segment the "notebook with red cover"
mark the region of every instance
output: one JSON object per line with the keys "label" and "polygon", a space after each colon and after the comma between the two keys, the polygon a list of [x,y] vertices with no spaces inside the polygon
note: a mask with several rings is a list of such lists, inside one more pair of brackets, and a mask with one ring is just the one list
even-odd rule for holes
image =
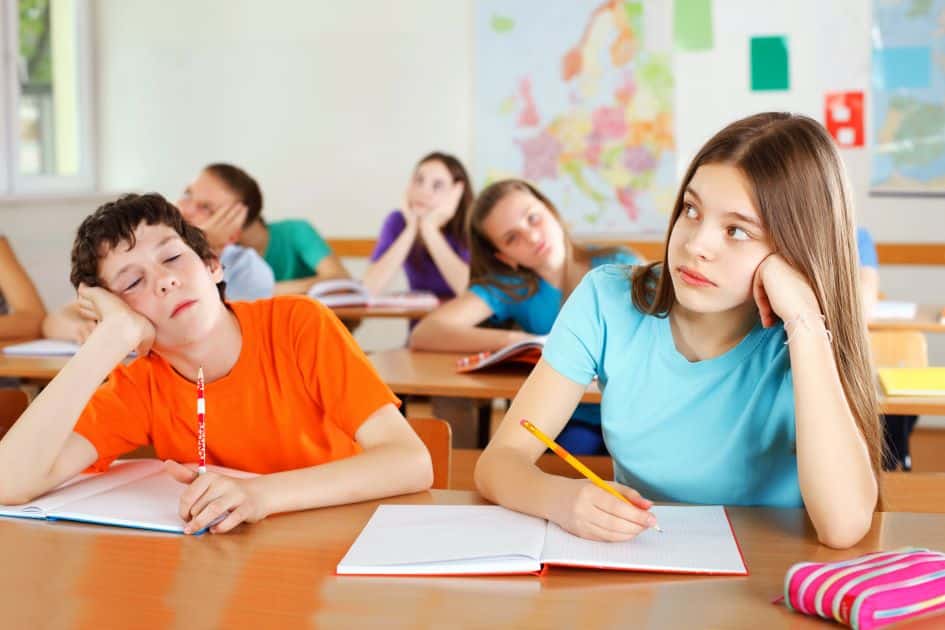
{"label": "notebook with red cover", "polygon": [[457,372],[461,373],[474,371],[498,364],[518,364],[533,366],[539,361],[547,336],[542,336],[515,343],[494,351],[486,351],[464,357],[457,360]]}
{"label": "notebook with red cover", "polygon": [[545,520],[495,506],[433,505],[380,505],[335,570],[340,575],[475,575],[534,574],[551,565],[635,571],[724,575],[748,575],[747,569],[728,518],[723,506],[655,506],[652,510],[664,531],[648,530],[628,542],[606,543],[582,539]]}

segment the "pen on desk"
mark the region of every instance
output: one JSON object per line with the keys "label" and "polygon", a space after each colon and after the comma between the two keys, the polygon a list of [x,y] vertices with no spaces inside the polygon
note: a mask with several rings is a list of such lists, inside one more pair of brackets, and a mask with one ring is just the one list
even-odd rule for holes
{"label": "pen on desk", "polygon": [[197,412],[198,434],[198,474],[202,474],[206,473],[206,444],[205,421],[206,406],[205,405],[205,393],[204,374],[201,366],[198,371],[197,382]]}
{"label": "pen on desk", "polygon": [[[616,497],[629,504],[634,505],[632,501],[602,479],[561,446],[545,434],[533,424],[525,419],[521,419],[520,424],[548,447],[552,451],[584,476],[595,485]],[[663,531],[657,523],[652,528],[659,532]]]}

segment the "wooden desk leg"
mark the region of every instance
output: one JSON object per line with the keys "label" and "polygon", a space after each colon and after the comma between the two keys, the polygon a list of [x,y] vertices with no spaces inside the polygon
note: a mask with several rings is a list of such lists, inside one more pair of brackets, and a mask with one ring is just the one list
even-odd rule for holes
{"label": "wooden desk leg", "polygon": [[492,410],[492,401],[488,399],[480,402],[477,412],[478,418],[477,436],[478,448],[482,449],[486,447],[489,441],[490,433]]}

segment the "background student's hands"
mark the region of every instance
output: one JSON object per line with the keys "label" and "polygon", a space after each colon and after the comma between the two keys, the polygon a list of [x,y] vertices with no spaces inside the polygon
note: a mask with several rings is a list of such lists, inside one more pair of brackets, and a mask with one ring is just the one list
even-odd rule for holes
{"label": "background student's hands", "polygon": [[218,253],[226,246],[236,242],[246,217],[248,209],[243,203],[236,202],[213,213],[204,221],[194,224],[204,232],[212,250]]}
{"label": "background student's hands", "polygon": [[177,481],[188,486],[180,497],[179,508],[179,515],[186,522],[184,534],[192,534],[206,528],[223,515],[221,520],[210,528],[211,533],[226,533],[244,521],[252,523],[263,519],[267,514],[263,511],[262,502],[254,489],[253,479],[241,479],[210,472],[199,476],[193,467],[183,465],[169,459],[165,464],[165,470]]}
{"label": "background student's hands", "polygon": [[442,203],[433,208],[424,215],[421,219],[422,224],[438,230],[442,228],[455,214],[464,190],[464,185],[462,181],[453,183],[450,190],[444,198]]}
{"label": "background student's hands", "polygon": [[557,503],[553,508],[551,520],[567,531],[580,537],[592,540],[614,542],[630,540],[645,530],[656,525],[656,517],[646,510],[652,506],[652,502],[644,498],[634,489],[615,483],[610,484],[636,505],[631,505],[622,501],[585,479],[562,479]]}
{"label": "background student's hands", "polygon": [[785,321],[806,313],[820,314],[821,310],[813,290],[805,277],[779,254],[771,253],[763,260],[756,269],[753,281],[753,294],[764,327],[772,326],[778,318]]}
{"label": "background student's hands", "polygon": [[95,320],[84,316],[76,300],[69,304],[47,315],[43,322],[42,331],[44,338],[61,339],[75,342],[80,344],[84,343],[96,326]]}
{"label": "background student's hands", "polygon": [[95,321],[98,325],[111,327],[119,339],[124,339],[130,352],[134,348],[140,357],[146,355],[152,347],[156,333],[153,323],[145,317],[132,309],[116,295],[101,287],[90,287],[82,283],[78,290],[77,308],[79,313],[83,318]]}
{"label": "background student's hands", "polygon": [[406,225],[405,230],[409,232],[415,232],[419,226],[421,215],[416,210],[411,208],[408,195],[404,193],[401,204],[401,213],[404,219]]}

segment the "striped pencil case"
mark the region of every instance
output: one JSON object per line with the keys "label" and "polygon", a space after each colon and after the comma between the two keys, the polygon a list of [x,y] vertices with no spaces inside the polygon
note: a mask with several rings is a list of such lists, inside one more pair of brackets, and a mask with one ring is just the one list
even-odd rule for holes
{"label": "striped pencil case", "polygon": [[803,562],[793,565],[787,573],[784,585],[784,600],[788,608],[803,613],[837,621],[858,630],[878,628],[916,616],[945,610],[945,554],[925,549],[908,548],[895,551],[872,553],[842,562],[824,563]]}

